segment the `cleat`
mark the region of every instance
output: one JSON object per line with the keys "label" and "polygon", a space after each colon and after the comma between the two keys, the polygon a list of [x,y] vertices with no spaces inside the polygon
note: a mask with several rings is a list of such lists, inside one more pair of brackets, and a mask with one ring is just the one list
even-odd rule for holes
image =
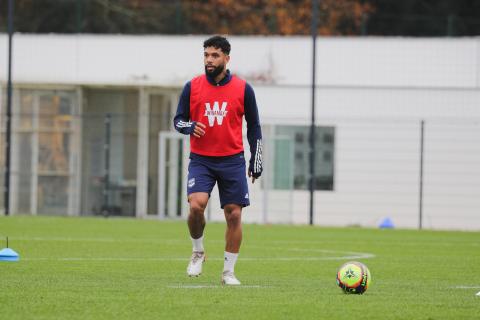
{"label": "cleat", "polygon": [[222,281],[221,281],[223,285],[239,285],[241,284],[239,280],[235,277],[234,273],[230,271],[224,271],[222,274]]}
{"label": "cleat", "polygon": [[198,277],[202,272],[202,266],[204,262],[206,259],[205,253],[203,252],[197,252],[193,251],[192,254],[189,264],[187,268],[187,275],[191,277]]}

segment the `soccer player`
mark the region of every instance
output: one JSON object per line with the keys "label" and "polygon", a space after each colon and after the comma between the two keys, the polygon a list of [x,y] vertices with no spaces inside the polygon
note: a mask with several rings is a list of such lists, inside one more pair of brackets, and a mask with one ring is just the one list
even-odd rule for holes
{"label": "soccer player", "polygon": [[187,270],[188,276],[200,276],[205,258],[205,252],[203,243],[205,223],[204,212],[214,185],[218,184],[221,207],[224,211],[226,222],[224,265],[221,281],[226,285],[240,285],[240,281],[235,277],[234,270],[242,239],[241,213],[243,207],[250,205],[242,136],[242,122],[244,116],[247,123],[247,137],[250,147],[251,156],[248,169],[248,176],[252,178],[252,183],[262,175],[262,136],[255,96],[252,87],[245,81],[230,73],[226,66],[230,59],[231,46],[227,39],[221,36],[214,36],[204,41],[204,58],[205,74],[198,76],[187,82],[182,91],[174,121],[175,129],[182,134],[189,135],[191,148],[188,172],[187,190],[189,206],[188,226],[193,246],[192,255]]}

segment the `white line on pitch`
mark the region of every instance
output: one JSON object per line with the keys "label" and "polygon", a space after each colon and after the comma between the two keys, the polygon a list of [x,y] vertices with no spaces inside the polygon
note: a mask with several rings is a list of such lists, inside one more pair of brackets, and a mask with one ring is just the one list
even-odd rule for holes
{"label": "white line on pitch", "polygon": [[216,285],[168,285],[167,288],[184,289],[194,289],[213,288],[222,288],[229,287],[242,288],[273,288],[270,286],[250,285],[229,286]]}
{"label": "white line on pitch", "polygon": [[124,238],[120,239],[112,238],[86,238],[78,237],[80,238],[66,237],[23,237],[11,237],[12,240],[23,241],[50,241],[73,242],[95,242],[118,243],[158,243],[162,244],[166,243],[171,244],[180,244],[187,243],[187,241],[178,239],[164,239],[160,238],[150,239],[142,239]]}
{"label": "white line on pitch", "polygon": [[[158,243],[163,244],[167,243],[170,244],[177,244],[182,245],[189,242],[183,239],[173,239],[151,238],[140,239],[134,238],[121,238],[123,239],[102,237],[97,238],[81,237],[51,237],[35,236],[31,237],[19,236],[17,237],[13,236],[9,239],[20,241],[54,241],[77,242],[95,242],[118,243],[149,243],[154,244]],[[280,245],[289,244],[318,244],[322,242],[321,240],[274,240],[267,243]],[[434,243],[402,242],[402,245],[411,245],[416,246],[420,244],[424,246],[435,246],[439,244]],[[448,246],[459,245],[456,242],[441,242],[442,246]],[[206,243],[224,243],[224,241],[222,240],[209,239]],[[476,246],[480,246],[480,243],[468,243],[464,245]],[[283,246],[280,249],[285,250]],[[391,245],[387,243],[386,245]]]}
{"label": "white line on pitch", "polygon": [[458,289],[480,289],[480,286],[456,286],[454,287],[451,288]]}
{"label": "white line on pitch", "polygon": [[[103,257],[99,258],[91,257],[69,257],[47,258],[37,257],[39,258],[22,258],[22,260],[27,261],[188,261],[188,258],[170,257],[172,258],[164,257],[153,258],[149,257]],[[359,255],[353,256],[324,257],[264,257],[260,258],[250,257],[252,258],[247,257],[241,258],[241,261],[313,261],[343,260],[361,259],[371,258],[376,256],[372,255]],[[223,261],[224,258],[217,257],[219,258],[208,258],[209,261]]]}
{"label": "white line on pitch", "polygon": [[[318,261],[341,260],[367,259],[376,257],[374,254],[368,253],[346,251],[309,248],[288,248],[272,246],[261,246],[261,248],[268,248],[272,250],[280,250],[292,252],[306,252],[312,254],[318,253],[329,254],[340,254],[340,256],[308,257],[264,257],[260,258],[254,257],[243,257],[241,261]],[[57,237],[15,237],[14,240],[50,241],[59,241],[100,242],[123,243],[127,242],[140,243],[158,243],[179,244],[183,245],[186,241],[174,239],[125,239],[103,238],[79,238]],[[21,260],[52,261],[52,260],[61,261],[186,261],[186,258],[172,257],[160,258],[126,257],[105,257],[101,258],[63,257],[57,258],[25,258]],[[210,260],[217,261],[223,261],[222,257],[210,258]],[[250,248],[260,248],[259,246],[251,245]],[[223,242],[213,240],[212,242]]]}

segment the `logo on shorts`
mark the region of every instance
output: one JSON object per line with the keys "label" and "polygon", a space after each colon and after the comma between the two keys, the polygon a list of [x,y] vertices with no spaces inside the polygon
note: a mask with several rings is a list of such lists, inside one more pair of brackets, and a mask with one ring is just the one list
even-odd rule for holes
{"label": "logo on shorts", "polygon": [[191,188],[195,185],[195,178],[192,178],[188,180],[188,187]]}
{"label": "logo on shorts", "polygon": [[222,125],[223,121],[223,119],[226,115],[228,111],[226,110],[227,104],[227,102],[222,102],[221,107],[220,106],[218,101],[215,101],[213,105],[213,109],[209,102],[205,103],[206,108],[204,116],[208,116],[209,127],[213,127],[215,123],[215,119],[217,121],[218,125]]}
{"label": "logo on shorts", "polygon": [[246,192],[245,199],[249,199],[249,194],[247,193]]}

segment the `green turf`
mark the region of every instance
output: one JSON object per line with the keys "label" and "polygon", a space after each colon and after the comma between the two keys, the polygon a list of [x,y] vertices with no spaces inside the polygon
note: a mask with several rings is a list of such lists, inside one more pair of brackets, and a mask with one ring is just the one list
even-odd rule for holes
{"label": "green turf", "polygon": [[[202,277],[189,279],[185,272],[191,247],[185,222],[165,222],[129,219],[28,217],[0,217],[0,236],[9,235],[11,247],[22,255],[20,262],[0,262],[0,319],[297,319],[480,319],[480,297],[474,296],[480,289],[480,233],[443,232],[374,229],[244,225],[244,244],[235,271],[243,286],[238,287],[220,287],[220,273],[222,269],[224,224],[208,224],[206,231],[207,262]],[[371,258],[355,258],[370,267],[373,280],[372,286],[361,296],[343,294],[335,283],[335,270],[357,252],[373,254]],[[0,239],[0,249],[5,243]]]}

